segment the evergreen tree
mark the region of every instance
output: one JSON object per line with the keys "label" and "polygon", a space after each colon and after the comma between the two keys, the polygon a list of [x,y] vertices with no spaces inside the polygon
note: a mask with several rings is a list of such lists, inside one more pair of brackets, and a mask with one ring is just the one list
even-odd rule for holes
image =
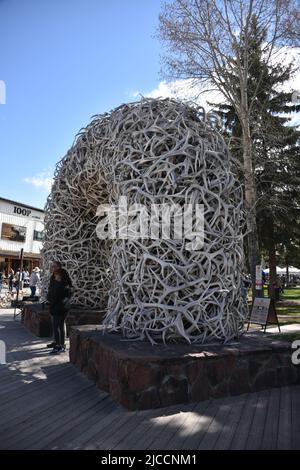
{"label": "evergreen tree", "polygon": [[[300,106],[292,103],[292,92],[287,92],[282,88],[290,79],[294,71],[293,64],[286,65],[279,63],[270,65],[264,58],[264,44],[266,40],[266,32],[259,26],[257,18],[253,15],[251,25],[251,34],[250,45],[247,59],[249,63],[248,92],[250,101],[252,97],[251,123],[250,123],[252,143],[254,151],[254,165],[257,199],[256,213],[258,230],[261,247],[267,249],[269,256],[271,295],[274,294],[272,286],[276,279],[276,245],[283,244],[284,233],[290,241],[290,224],[300,227],[300,147],[299,143],[300,133],[298,129],[288,125],[291,119],[290,114],[296,111],[300,111]],[[242,159],[241,136],[242,132],[238,117],[233,107],[229,105],[218,105],[218,112],[222,118],[225,130],[225,135],[230,138],[231,151],[238,161]],[[230,80],[238,86],[238,78],[232,74]],[[244,174],[240,173],[241,179]]]}

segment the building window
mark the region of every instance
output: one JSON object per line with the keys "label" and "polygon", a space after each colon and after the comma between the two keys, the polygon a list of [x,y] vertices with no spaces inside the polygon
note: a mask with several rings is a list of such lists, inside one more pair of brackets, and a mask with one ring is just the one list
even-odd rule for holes
{"label": "building window", "polygon": [[34,230],[33,239],[33,240],[38,241],[42,241],[43,239],[43,233],[42,231],[38,231]]}
{"label": "building window", "polygon": [[1,239],[6,240],[17,242],[25,242],[26,238],[26,227],[22,227],[20,226],[3,223],[2,226]]}

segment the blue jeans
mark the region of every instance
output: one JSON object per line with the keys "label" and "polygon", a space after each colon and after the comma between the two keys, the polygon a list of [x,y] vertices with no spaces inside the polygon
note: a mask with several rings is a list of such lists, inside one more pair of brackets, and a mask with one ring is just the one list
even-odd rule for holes
{"label": "blue jeans", "polygon": [[36,286],[30,286],[31,293],[30,297],[35,297],[36,290]]}
{"label": "blue jeans", "polygon": [[60,345],[61,346],[65,345],[64,344],[65,338],[64,324],[65,320],[65,316],[63,314],[61,315],[53,315],[53,329],[56,346]]}

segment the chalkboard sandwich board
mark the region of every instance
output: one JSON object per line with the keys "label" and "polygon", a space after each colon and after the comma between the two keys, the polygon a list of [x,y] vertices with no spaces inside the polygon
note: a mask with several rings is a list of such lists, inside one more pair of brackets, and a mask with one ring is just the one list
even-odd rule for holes
{"label": "chalkboard sandwich board", "polygon": [[268,298],[255,298],[254,301],[247,329],[247,332],[251,323],[261,325],[264,330],[264,334],[268,324],[277,324],[280,333],[281,332],[276,310],[275,305],[274,299]]}

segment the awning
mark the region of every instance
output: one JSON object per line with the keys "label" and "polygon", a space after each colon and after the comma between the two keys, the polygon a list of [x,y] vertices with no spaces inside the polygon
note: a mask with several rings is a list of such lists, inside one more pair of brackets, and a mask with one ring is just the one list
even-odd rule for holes
{"label": "awning", "polygon": [[[0,250],[0,256],[3,257],[18,259],[20,258],[20,252],[16,252],[6,251]],[[36,253],[24,252],[23,255],[23,259],[41,260],[41,255]]]}

